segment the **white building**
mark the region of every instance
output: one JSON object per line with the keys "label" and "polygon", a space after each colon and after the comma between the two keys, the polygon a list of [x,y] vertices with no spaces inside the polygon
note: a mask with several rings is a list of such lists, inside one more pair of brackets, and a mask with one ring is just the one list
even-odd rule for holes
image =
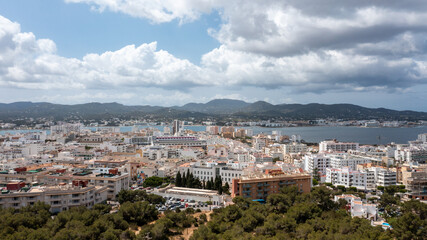
{"label": "white building", "polygon": [[346,154],[339,154],[335,155],[331,155],[330,158],[330,162],[331,168],[337,168],[337,169],[345,167],[349,167],[352,169],[356,169],[356,168],[358,164],[362,164],[371,163],[371,159],[354,156]]}
{"label": "white building", "polygon": [[267,138],[261,137],[254,137],[254,141],[253,146],[256,150],[263,150],[263,148],[265,148],[267,144]]}
{"label": "white building", "polygon": [[387,170],[383,170],[385,171],[379,171],[377,175],[376,184],[378,186],[382,186],[386,187],[387,186],[396,185],[396,179],[397,181],[396,172],[391,171]]}
{"label": "white building", "polygon": [[340,198],[345,200],[349,203],[350,207],[351,216],[354,217],[358,217],[365,218],[371,220],[376,221],[378,217],[377,212],[378,212],[377,207],[377,205],[373,204],[369,204],[363,203],[361,199],[360,198],[353,195],[344,195],[338,195],[334,197],[334,202],[338,202]]}
{"label": "white building", "polygon": [[367,173],[367,177],[372,180],[368,180],[370,181],[374,180],[373,181],[375,185],[375,187],[380,186],[384,186],[396,185],[397,179],[397,177],[396,172],[383,168],[379,167],[371,167],[360,171]]}
{"label": "white building", "polygon": [[330,162],[330,157],[324,154],[308,154],[304,156],[304,170],[305,170],[310,173],[313,173],[315,169],[316,169],[322,173],[322,175],[326,174],[326,169],[331,167]]}
{"label": "white building", "polygon": [[217,191],[211,190],[202,189],[188,188],[178,187],[174,187],[168,189],[164,191],[159,190],[155,190],[154,194],[159,195],[163,197],[171,197],[179,199],[183,199],[192,200],[199,202],[206,202],[210,201],[214,205],[224,205],[224,197],[223,195],[219,195]]}
{"label": "white building", "polygon": [[425,134],[419,134],[418,137],[418,141],[425,143],[427,143],[427,133],[423,133]]}
{"label": "white building", "polygon": [[90,208],[96,204],[101,203],[107,200],[107,194],[108,186],[86,186],[88,187],[65,185],[61,185],[59,186],[54,186],[50,187],[48,186],[32,187],[27,190],[9,191],[6,193],[0,195],[0,208],[7,208],[11,207],[17,209],[23,207],[34,205],[38,201],[47,203],[51,206],[50,211],[56,213],[77,206],[84,206]]}
{"label": "white building", "polygon": [[378,210],[377,209],[377,205],[373,204],[364,203],[361,201],[352,201],[351,204],[351,215],[352,217],[356,217],[365,218],[371,220],[376,221],[378,216],[377,214]]}
{"label": "white building", "polygon": [[358,150],[359,146],[359,143],[347,142],[339,142],[335,140],[331,140],[327,141],[322,141],[319,145],[319,152],[346,152],[349,150]]}
{"label": "white building", "polygon": [[246,129],[245,132],[246,136],[252,137],[254,134],[253,129]]}
{"label": "white building", "polygon": [[198,166],[194,164],[193,165],[185,164],[178,168],[181,174],[187,174],[188,171],[193,174],[193,176],[201,181],[207,181],[212,179],[215,180],[216,176],[220,176],[224,185],[226,181],[231,187],[232,179],[240,177],[243,173],[243,169],[235,169],[228,166],[219,166],[215,164]]}
{"label": "white building", "polygon": [[227,167],[224,167],[220,169],[220,174],[223,184],[226,182],[231,186],[232,182],[232,179],[237,178],[238,178],[243,174],[243,170],[239,169],[235,169]]}
{"label": "white building", "polygon": [[337,186],[341,185],[346,187],[347,188],[352,187],[356,187],[357,189],[366,190],[373,187],[373,183],[372,178],[368,180],[368,173],[365,172],[355,171],[350,168],[346,167],[341,169],[329,168],[326,171],[326,182],[331,183],[336,186]]}
{"label": "white building", "polygon": [[305,153],[307,150],[307,145],[302,143],[294,142],[291,143],[282,145],[282,148],[283,154],[288,154]]}
{"label": "white building", "polygon": [[74,124],[68,123],[62,123],[62,124],[51,126],[50,131],[51,129],[51,135],[58,134],[67,134],[71,132],[80,133],[83,127],[83,125],[79,123]]}

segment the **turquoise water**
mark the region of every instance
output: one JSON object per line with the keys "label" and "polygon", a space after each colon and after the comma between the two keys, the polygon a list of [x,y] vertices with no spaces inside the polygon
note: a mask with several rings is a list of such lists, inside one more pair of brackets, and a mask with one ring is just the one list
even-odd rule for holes
{"label": "turquoise water", "polygon": [[[281,131],[282,135],[293,135],[299,134],[301,138],[308,142],[319,142],[328,139],[336,139],[340,141],[345,141],[358,142],[362,144],[384,144],[393,142],[398,143],[406,143],[417,138],[417,135],[423,133],[427,133],[427,126],[416,127],[412,128],[370,128],[348,127],[335,127],[316,126],[314,127],[297,127],[275,128],[251,127],[242,127],[246,129],[251,128],[255,134],[261,133],[270,134],[274,131]],[[0,132],[0,136],[9,133],[13,134],[19,132],[36,132],[41,130],[5,130]],[[203,131],[207,128],[204,126],[185,126],[185,129],[189,129],[195,131]],[[139,126],[140,129],[149,127],[158,129],[162,131],[165,126]],[[127,127],[120,127],[120,132],[128,132],[132,130],[131,126]],[[97,128],[87,128],[94,131]],[[50,130],[43,130],[49,134]]]}

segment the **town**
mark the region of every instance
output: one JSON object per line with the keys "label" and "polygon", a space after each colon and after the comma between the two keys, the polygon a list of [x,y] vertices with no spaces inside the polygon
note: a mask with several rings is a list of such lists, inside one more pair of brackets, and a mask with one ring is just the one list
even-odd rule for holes
{"label": "town", "polygon": [[175,120],[161,130],[152,127],[142,128],[134,127],[128,132],[120,132],[120,128],[108,127],[93,129],[78,123],[61,123],[50,127],[49,131],[14,132],[0,135],[0,181],[2,185],[0,204],[2,208],[20,208],[33,205],[40,201],[50,205],[50,212],[57,213],[78,206],[92,207],[100,203],[117,204],[119,193],[124,190],[137,191],[141,190],[167,199],[166,203],[155,205],[158,211],[192,208],[203,210],[212,210],[233,204],[232,199],[239,196],[264,204],[269,196],[280,192],[280,188],[292,186],[302,193],[309,193],[314,186],[321,185],[340,190],[343,194],[335,196],[335,202],[344,199],[352,216],[370,219],[373,225],[390,226],[384,218],[388,211],[378,202],[384,189],[392,187],[396,189],[395,193],[403,201],[414,199],[427,202],[427,132],[407,144],[364,145],[354,142],[341,142],[335,139],[308,145],[297,135],[287,136],[278,131],[267,134],[254,135],[253,130],[230,126],[207,126],[204,132],[185,129],[183,121]]}

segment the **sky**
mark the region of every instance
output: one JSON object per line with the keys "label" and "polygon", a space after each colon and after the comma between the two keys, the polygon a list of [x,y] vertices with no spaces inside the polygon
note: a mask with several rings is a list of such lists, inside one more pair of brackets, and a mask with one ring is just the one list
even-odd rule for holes
{"label": "sky", "polygon": [[424,0],[348,0],[280,0],[112,0],[0,0],[0,102],[7,103],[19,101],[48,102],[66,104],[93,102],[117,102],[129,105],[147,105],[174,106],[194,102],[205,102],[220,98],[240,99],[249,102],[263,100],[274,104],[291,103],[350,103],[373,108],[382,107],[400,110],[427,111],[427,5]]}

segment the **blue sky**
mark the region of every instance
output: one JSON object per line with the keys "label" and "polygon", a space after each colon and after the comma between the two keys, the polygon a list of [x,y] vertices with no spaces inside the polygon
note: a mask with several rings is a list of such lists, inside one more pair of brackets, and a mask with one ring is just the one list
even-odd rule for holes
{"label": "blue sky", "polygon": [[179,24],[178,19],[172,22],[160,24],[152,24],[144,19],[134,18],[128,15],[120,13],[114,13],[106,11],[102,13],[91,11],[87,5],[66,3],[62,1],[52,0],[14,0],[14,1],[0,1],[0,14],[7,18],[20,24],[22,32],[32,32],[39,38],[49,38],[56,43],[59,55],[67,57],[81,58],[88,53],[99,53],[119,49],[129,44],[138,45],[157,41],[159,48],[163,49],[180,58],[186,58],[196,64],[200,63],[200,57],[221,44],[208,34],[207,28],[217,28],[220,23],[220,18],[215,10],[209,15],[204,15],[197,21],[186,24]]}
{"label": "blue sky", "polygon": [[233,98],[251,102],[262,100],[274,103],[351,103],[364,106],[427,111],[427,46],[426,5],[420,0],[409,0],[404,4],[399,1],[349,1],[329,0],[321,4],[315,0],[257,1],[165,0],[160,2],[144,0],[15,0],[0,2],[0,102],[29,101],[43,101],[70,104],[89,102],[118,102],[130,105],[146,104],[167,106],[180,105],[190,102],[205,102],[217,98]]}

